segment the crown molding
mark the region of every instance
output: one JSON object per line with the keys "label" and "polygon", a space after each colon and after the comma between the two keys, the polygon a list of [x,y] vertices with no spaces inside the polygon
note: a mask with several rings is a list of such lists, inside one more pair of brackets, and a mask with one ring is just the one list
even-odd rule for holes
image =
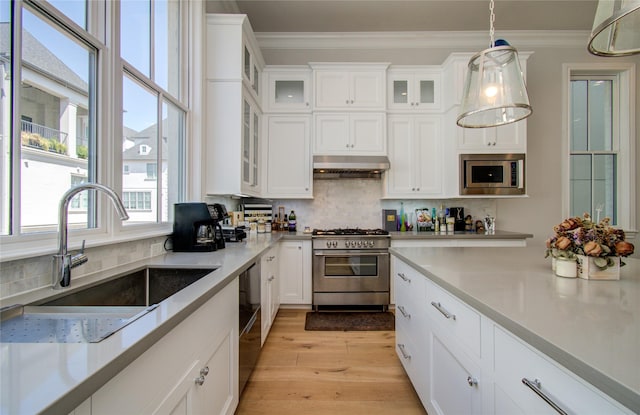
{"label": "crown molding", "polygon": [[[475,50],[489,47],[489,34],[485,31],[459,31],[455,32],[433,31],[423,31],[419,32],[259,32],[255,35],[261,50],[274,49],[413,49],[419,48],[438,49],[464,49]],[[560,48],[586,47],[590,31],[571,31],[500,31],[495,38],[504,38],[517,48],[547,47]]]}

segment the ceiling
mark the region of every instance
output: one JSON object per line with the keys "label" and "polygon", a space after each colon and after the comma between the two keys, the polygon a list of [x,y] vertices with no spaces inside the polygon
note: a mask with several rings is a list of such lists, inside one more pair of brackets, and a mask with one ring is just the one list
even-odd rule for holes
{"label": "ceiling", "polygon": [[[254,32],[364,32],[391,31],[395,32],[410,31],[480,31],[489,29],[489,0],[278,0],[235,0],[236,11],[248,15]],[[591,30],[597,0],[495,0],[495,30]]]}

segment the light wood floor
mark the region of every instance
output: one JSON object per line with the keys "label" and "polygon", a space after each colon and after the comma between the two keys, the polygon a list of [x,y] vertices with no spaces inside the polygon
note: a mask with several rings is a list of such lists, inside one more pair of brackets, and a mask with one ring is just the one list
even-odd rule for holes
{"label": "light wood floor", "polygon": [[257,364],[240,399],[236,415],[309,415],[330,414],[335,415],[426,414],[401,365],[395,351],[395,336],[393,331],[341,332],[305,331],[304,325],[306,310],[293,310],[281,309],[278,314],[263,348]]}

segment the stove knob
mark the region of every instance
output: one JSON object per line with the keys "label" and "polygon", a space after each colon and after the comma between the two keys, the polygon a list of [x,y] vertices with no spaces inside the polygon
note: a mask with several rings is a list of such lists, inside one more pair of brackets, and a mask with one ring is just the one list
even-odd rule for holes
{"label": "stove knob", "polygon": [[374,247],[375,245],[375,243],[372,239],[370,242],[369,240],[369,245],[370,247]]}
{"label": "stove knob", "polygon": [[360,240],[358,241],[357,242],[358,247],[362,247],[362,243],[364,243]]}
{"label": "stove knob", "polygon": [[338,243],[337,241],[333,241],[333,247],[336,248],[338,247]]}
{"label": "stove knob", "polygon": [[328,249],[329,248],[331,247],[331,241],[326,241],[326,245]]}
{"label": "stove knob", "polygon": [[345,241],[345,247],[347,248],[351,247],[351,241],[347,241],[349,240]]}

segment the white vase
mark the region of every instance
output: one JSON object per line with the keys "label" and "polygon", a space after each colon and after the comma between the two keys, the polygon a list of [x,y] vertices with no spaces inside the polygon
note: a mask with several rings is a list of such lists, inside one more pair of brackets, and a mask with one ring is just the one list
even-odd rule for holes
{"label": "white vase", "polygon": [[569,278],[577,278],[577,264],[575,259],[556,258],[556,265],[555,274],[560,277]]}

